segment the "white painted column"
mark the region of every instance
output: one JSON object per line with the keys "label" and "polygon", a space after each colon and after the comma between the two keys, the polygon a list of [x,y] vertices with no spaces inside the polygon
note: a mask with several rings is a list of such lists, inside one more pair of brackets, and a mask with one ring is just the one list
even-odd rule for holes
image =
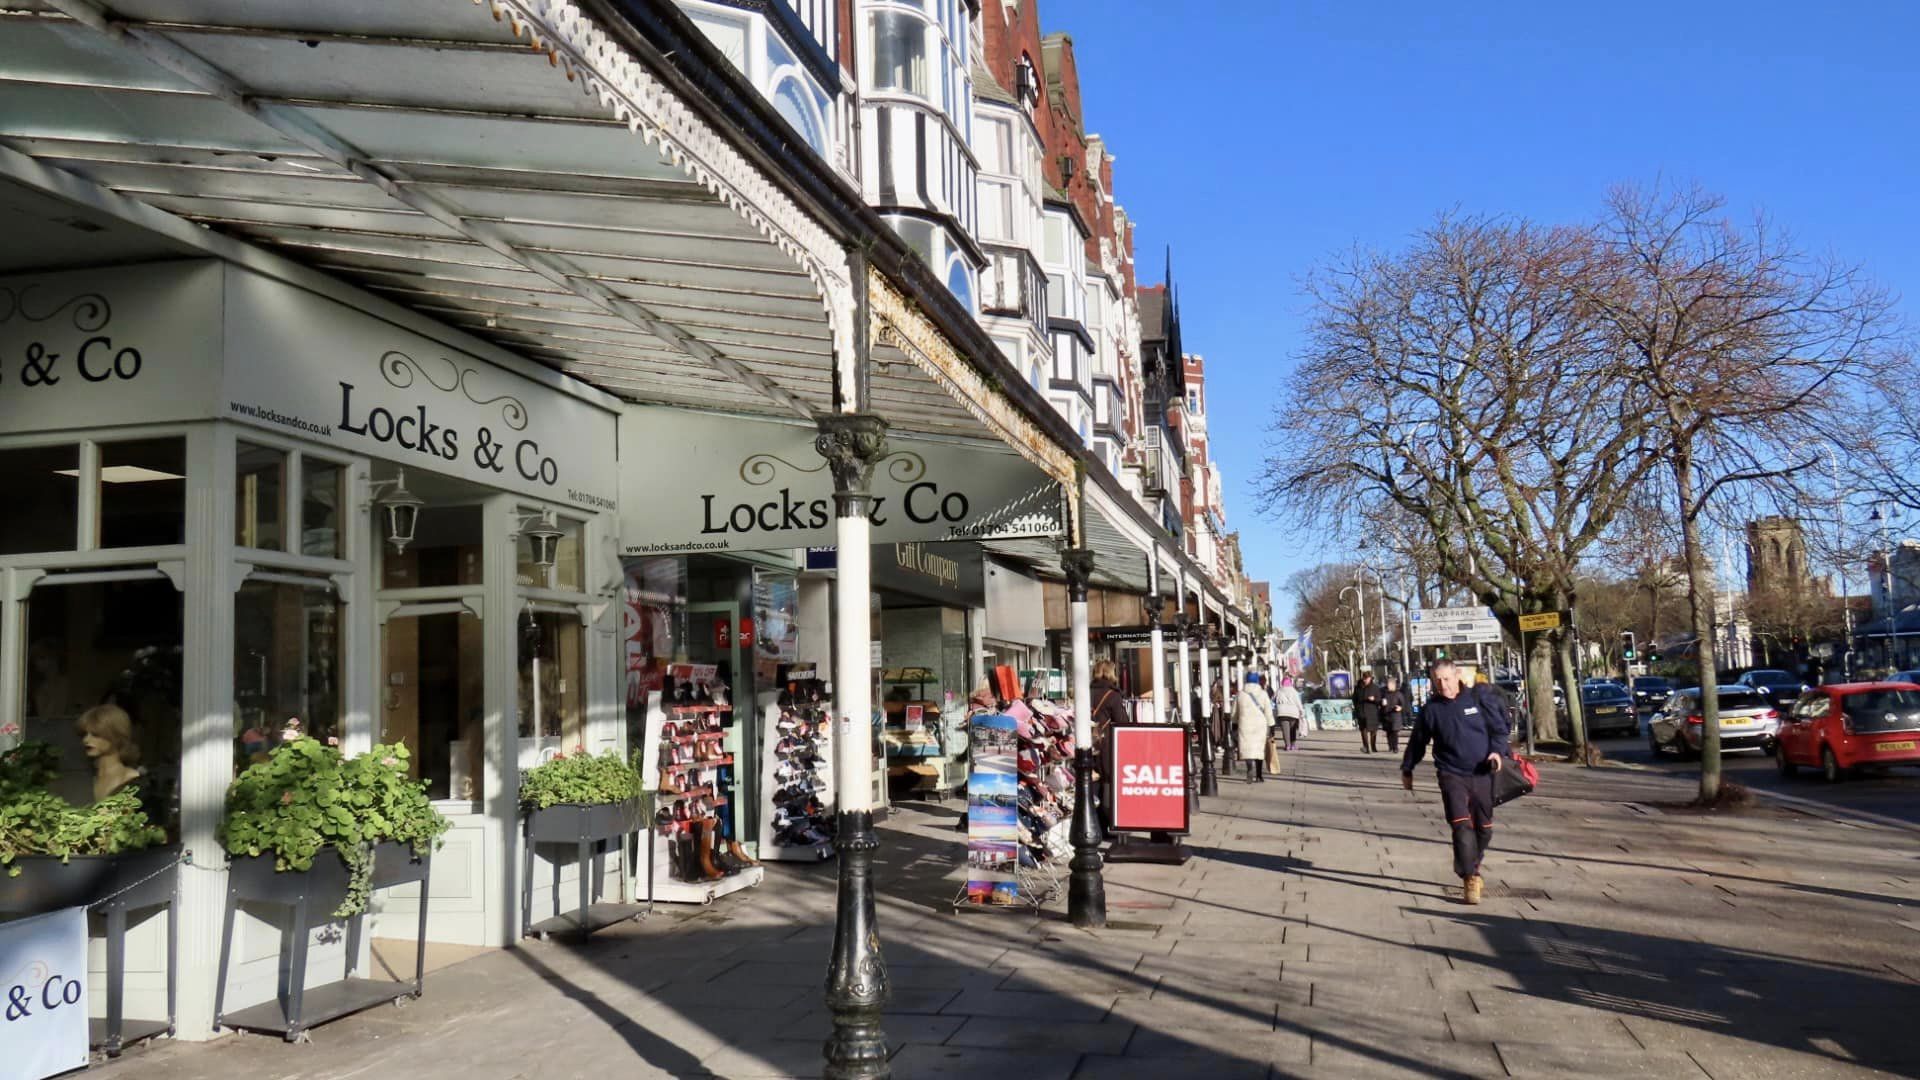
{"label": "white painted column", "polygon": [[212,1038],[226,882],[225,853],[216,836],[233,774],[233,685],[235,570],[232,544],[235,532],[234,445],[231,429],[217,424],[195,426],[188,434],[185,567],[183,607],[182,754],[180,780],[180,825],[182,846],[192,863],[178,874],[177,1034],[186,1041]]}
{"label": "white painted column", "polygon": [[[1205,635],[1203,621],[1203,634],[1199,651],[1200,707],[1203,713],[1202,722],[1211,721],[1211,693],[1213,685],[1213,672],[1211,664],[1210,636]],[[1205,610],[1204,600],[1201,609],[1204,621]]]}
{"label": "white painted column", "polygon": [[[1162,624],[1163,608],[1157,607],[1150,628],[1150,670],[1153,674],[1149,702],[1149,721],[1158,725],[1166,722],[1165,696],[1166,666]],[[1149,573],[1150,593],[1155,604],[1163,604],[1164,598],[1160,596],[1159,575],[1159,565],[1157,551],[1149,554]]]}
{"label": "white painted column", "polygon": [[834,781],[840,812],[873,810],[874,766],[871,750],[872,676],[871,668],[870,571],[870,523],[863,505],[860,513],[838,515],[835,520],[838,566],[835,580],[833,705],[840,719],[834,740]]}
{"label": "white painted column", "polygon": [[985,635],[987,613],[985,607],[970,609],[966,612],[969,662],[969,677],[968,694],[986,682],[987,677]]}
{"label": "white painted column", "polygon": [[504,494],[491,497],[484,506],[483,573],[484,590],[483,613],[483,814],[489,821],[490,858],[485,868],[484,883],[492,916],[486,928],[486,944],[505,947],[517,943],[521,923],[519,877],[522,857],[517,798],[519,759],[518,709],[519,687],[518,625],[521,612],[516,605],[517,547],[514,535],[518,527],[517,498]]}
{"label": "white painted column", "polygon": [[1071,673],[1076,747],[1092,746],[1092,734],[1090,688],[1090,640],[1088,599],[1083,593],[1070,600]]}
{"label": "white painted column", "polygon": [[1181,635],[1178,644],[1178,666],[1176,686],[1178,697],[1178,715],[1183,725],[1191,726],[1199,720],[1192,713],[1192,682],[1190,646],[1191,626],[1185,619],[1186,580],[1182,569],[1177,575],[1176,602],[1182,624],[1188,628]]}

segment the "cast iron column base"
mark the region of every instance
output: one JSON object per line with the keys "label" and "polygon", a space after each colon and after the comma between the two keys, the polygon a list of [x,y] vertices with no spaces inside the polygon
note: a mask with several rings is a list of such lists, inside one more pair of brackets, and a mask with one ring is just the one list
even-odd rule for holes
{"label": "cast iron column base", "polygon": [[882,1010],[889,996],[888,977],[878,938],[875,900],[871,875],[873,853],[878,847],[870,809],[840,812],[835,847],[839,854],[836,930],[825,993],[834,1030],[824,1047],[826,1080],[887,1080],[892,1076],[885,1039],[881,1027]]}
{"label": "cast iron column base", "polygon": [[1092,928],[1105,927],[1107,920],[1106,901],[1102,871],[1103,861],[1100,853],[1101,833],[1094,804],[1094,786],[1092,782],[1094,760],[1091,748],[1081,747],[1075,751],[1075,807],[1070,839],[1075,852],[1070,862],[1068,909],[1070,921],[1074,926]]}
{"label": "cast iron column base", "polygon": [[1216,762],[1216,752],[1213,743],[1213,726],[1209,717],[1199,720],[1199,741],[1202,748],[1199,794],[1205,798],[1219,795]]}

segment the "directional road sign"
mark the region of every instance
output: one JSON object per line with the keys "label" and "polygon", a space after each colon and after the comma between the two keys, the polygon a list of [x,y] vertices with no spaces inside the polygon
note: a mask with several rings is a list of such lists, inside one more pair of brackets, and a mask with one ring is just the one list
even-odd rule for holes
{"label": "directional road sign", "polygon": [[1442,646],[1500,642],[1503,638],[1501,628],[1491,609],[1482,607],[1416,609],[1410,612],[1411,630],[1409,641],[1412,646]]}

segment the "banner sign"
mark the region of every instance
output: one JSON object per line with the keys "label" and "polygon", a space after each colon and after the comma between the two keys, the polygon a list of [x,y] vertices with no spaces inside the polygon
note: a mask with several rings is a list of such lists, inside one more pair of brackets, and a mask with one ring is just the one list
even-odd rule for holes
{"label": "banner sign", "polygon": [[[641,555],[824,547],[835,543],[833,477],[814,445],[818,430],[809,424],[654,407],[630,406],[620,419],[622,508],[620,535],[624,555]],[[1012,451],[999,446],[888,435],[889,452],[872,471],[871,538],[874,543],[1052,537],[1065,533],[1060,485]]]}
{"label": "banner sign", "polygon": [[189,260],[120,268],[0,278],[0,432],[18,432],[225,419],[380,459],[584,509],[611,510],[616,492],[616,416],[603,407],[335,300],[214,260]]}
{"label": "banner sign", "polygon": [[1502,639],[1502,629],[1490,608],[1480,607],[1414,609],[1409,613],[1410,625],[1409,643],[1414,646],[1439,646],[1481,643],[1499,643]]}
{"label": "banner sign", "polygon": [[73,908],[0,924],[0,1004],[4,1004],[4,1021],[0,1021],[0,1074],[11,1080],[35,1080],[87,1066],[89,1058],[89,1020],[86,909]]}
{"label": "banner sign", "polygon": [[1015,717],[999,714],[983,714],[970,719],[971,762],[968,787],[967,898],[971,904],[1009,905],[1018,901],[1017,871],[1019,854],[1018,815],[1019,786],[1018,771],[1019,736]]}
{"label": "banner sign", "polygon": [[1111,824],[1116,831],[1158,831],[1188,833],[1190,804],[1187,787],[1187,769],[1190,758],[1190,731],[1182,726],[1143,724],[1114,724],[1108,729],[1114,797]]}

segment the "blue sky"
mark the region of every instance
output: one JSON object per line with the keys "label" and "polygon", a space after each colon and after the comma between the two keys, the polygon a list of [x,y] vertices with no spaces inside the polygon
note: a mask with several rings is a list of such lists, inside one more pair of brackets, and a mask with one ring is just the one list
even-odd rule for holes
{"label": "blue sky", "polygon": [[1328,256],[1356,245],[1394,247],[1446,208],[1568,221],[1590,216],[1616,182],[1694,181],[1729,198],[1731,210],[1765,209],[1808,249],[1839,252],[1903,295],[1910,317],[1920,309],[1920,3],[1620,2],[1605,5],[1039,0],[1043,27],[1074,36],[1088,125],[1116,155],[1115,193],[1135,221],[1142,284],[1158,281],[1164,247],[1172,245],[1187,348],[1208,358],[1210,432],[1227,481],[1229,526],[1241,530],[1251,574],[1276,581],[1333,555],[1291,523],[1255,518],[1250,490],[1276,390],[1301,345],[1300,277]]}

